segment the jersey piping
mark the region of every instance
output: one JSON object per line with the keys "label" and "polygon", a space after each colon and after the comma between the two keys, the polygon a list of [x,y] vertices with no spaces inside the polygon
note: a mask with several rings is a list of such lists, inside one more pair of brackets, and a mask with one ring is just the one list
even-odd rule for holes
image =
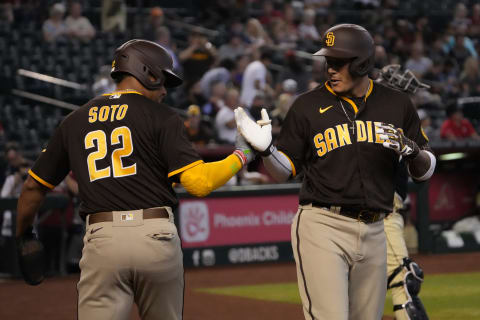
{"label": "jersey piping", "polygon": [[27,172],[31,175],[30,176],[43,185],[49,188],[50,189],[54,189],[55,187],[55,186],[49,183],[41,178],[37,175],[31,170],[30,170]]}
{"label": "jersey piping", "polygon": [[173,171],[167,174],[168,178],[186,170],[195,166],[199,164],[203,163],[203,160],[198,160],[194,162],[179,169]]}
{"label": "jersey piping", "polygon": [[[349,98],[342,96],[338,96],[329,85],[328,80],[326,83],[325,81],[325,86],[329,92],[336,96],[337,96],[346,101],[351,105],[354,110],[355,114],[359,113],[358,112],[358,108],[354,101]],[[366,101],[373,89],[373,82],[370,78],[369,80],[369,87],[365,96],[364,100]]]}
{"label": "jersey piping", "polygon": [[292,171],[292,177],[295,177],[296,175],[296,170],[294,165],[292,161],[284,152],[280,151],[279,152],[281,153],[287,158],[290,163]]}
{"label": "jersey piping", "polygon": [[137,91],[133,90],[128,90],[124,91],[118,90],[120,91],[115,91],[111,93],[107,93],[102,95],[104,96],[108,96],[120,94],[134,94],[143,95]]}

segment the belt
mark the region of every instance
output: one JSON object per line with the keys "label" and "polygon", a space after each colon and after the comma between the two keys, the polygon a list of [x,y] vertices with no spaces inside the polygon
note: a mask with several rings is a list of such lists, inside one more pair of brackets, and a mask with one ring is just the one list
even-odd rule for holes
{"label": "belt", "polygon": [[[169,218],[169,216],[168,211],[164,208],[149,208],[143,210],[143,219],[165,218]],[[111,211],[109,212],[100,212],[92,214],[89,214],[89,224],[93,224],[103,222],[109,222],[113,221],[113,212]]]}
{"label": "belt", "polygon": [[323,208],[333,213],[337,214],[361,221],[367,224],[374,223],[381,220],[386,217],[384,212],[377,211],[370,209],[364,209],[356,207],[347,207],[333,206],[321,204],[312,203],[312,206],[316,207]]}

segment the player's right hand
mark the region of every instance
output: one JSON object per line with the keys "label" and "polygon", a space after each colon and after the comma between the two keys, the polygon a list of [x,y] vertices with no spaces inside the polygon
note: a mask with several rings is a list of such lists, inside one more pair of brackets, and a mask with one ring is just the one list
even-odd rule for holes
{"label": "player's right hand", "polygon": [[242,107],[239,107],[234,110],[237,129],[241,134],[254,149],[262,153],[266,151],[271,146],[272,142],[272,127],[271,122],[265,109],[262,109],[261,113],[262,115],[262,120],[259,120],[257,123],[248,116],[245,111]]}

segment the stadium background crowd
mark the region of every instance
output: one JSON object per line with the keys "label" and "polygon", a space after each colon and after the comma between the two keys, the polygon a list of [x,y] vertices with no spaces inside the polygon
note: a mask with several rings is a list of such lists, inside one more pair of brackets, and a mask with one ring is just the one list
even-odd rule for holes
{"label": "stadium background crowd", "polygon": [[[176,71],[184,78],[185,84],[170,93],[166,102],[177,108],[184,117],[188,134],[203,156],[210,160],[221,157],[232,150],[236,132],[233,109],[242,104],[254,118],[260,118],[260,107],[267,107],[273,122],[273,133],[277,135],[294,96],[325,82],[323,58],[313,59],[312,54],[320,48],[321,35],[331,25],[344,22],[360,24],[373,34],[376,44],[376,69],[391,64],[399,64],[409,69],[422,81],[430,85],[432,89],[419,91],[413,98],[425,131],[434,145],[467,143],[478,147],[480,123],[480,4],[475,1],[348,0],[308,0],[302,1],[256,0],[160,1],[136,0],[70,1],[10,0],[0,5],[0,79],[3,88],[0,92],[0,150],[4,150],[0,158],[1,197],[17,197],[28,169],[59,122],[70,110],[53,106],[42,101],[11,94],[10,89],[44,96],[79,106],[95,95],[114,91],[114,85],[109,76],[113,52],[118,45],[131,38],[144,38],[161,44],[172,54]],[[265,183],[271,180],[257,161],[232,184]],[[20,75],[19,70],[36,72],[77,83],[76,89]],[[56,191],[74,196],[76,192],[74,178],[70,176]],[[44,222],[48,225],[58,225],[58,216],[51,215]],[[75,219],[72,205],[67,219],[71,222]],[[1,219],[3,231],[7,219]]]}

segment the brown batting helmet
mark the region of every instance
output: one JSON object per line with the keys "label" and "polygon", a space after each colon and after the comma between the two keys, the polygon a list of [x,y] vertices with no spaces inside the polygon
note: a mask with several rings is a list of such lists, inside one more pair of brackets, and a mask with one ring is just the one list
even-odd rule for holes
{"label": "brown batting helmet", "polygon": [[[172,71],[173,65],[173,60],[167,50],[158,44],[147,40],[134,39],[126,42],[116,49],[112,64],[111,77],[114,79],[125,73],[132,75],[146,88],[150,90],[154,90],[164,86],[168,88],[179,86],[183,83],[182,79]],[[155,80],[151,79],[152,75]]]}
{"label": "brown batting helmet", "polygon": [[352,75],[357,77],[366,75],[371,71],[374,65],[374,61],[375,47],[373,39],[368,31],[364,28],[358,25],[352,24],[339,24],[328,29],[324,34],[322,40],[322,48],[317,52],[314,55],[346,59],[353,58],[349,70]]}

